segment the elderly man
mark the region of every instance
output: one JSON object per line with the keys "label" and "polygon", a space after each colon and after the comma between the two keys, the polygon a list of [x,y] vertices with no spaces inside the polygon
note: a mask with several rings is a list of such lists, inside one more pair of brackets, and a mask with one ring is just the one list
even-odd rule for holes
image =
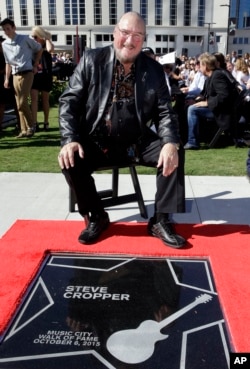
{"label": "elderly man", "polygon": [[[85,51],[70,80],[69,85],[60,98],[59,105],[60,111],[59,115],[61,138],[61,148],[58,159],[61,168],[69,184],[75,192],[78,204],[78,208],[81,215],[90,214],[88,225],[81,233],[78,239],[82,244],[90,244],[95,241],[109,225],[109,217],[103,206],[96,189],[92,174],[94,170],[101,166],[128,163],[135,160],[142,165],[157,167],[157,188],[155,198],[155,214],[150,220],[148,226],[148,233],[162,240],[166,245],[176,248],[182,247],[185,243],[185,239],[176,233],[169,217],[169,213],[185,211],[184,182],[184,151],[180,144],[177,118],[171,106],[170,99],[162,67],[159,63],[144,54],[142,48],[146,35],[145,23],[142,17],[136,12],[124,13],[113,32],[114,40],[113,45],[102,48]],[[150,127],[151,123],[155,125],[157,134]]]}

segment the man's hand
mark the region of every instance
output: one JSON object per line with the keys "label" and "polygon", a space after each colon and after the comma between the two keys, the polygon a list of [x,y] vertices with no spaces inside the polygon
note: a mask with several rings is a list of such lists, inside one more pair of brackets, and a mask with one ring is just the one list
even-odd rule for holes
{"label": "man's hand", "polygon": [[77,142],[72,142],[67,144],[62,147],[58,156],[58,161],[61,169],[69,169],[70,167],[74,167],[74,153],[78,151],[80,158],[84,159],[84,151],[81,145]]}
{"label": "man's hand", "polygon": [[201,101],[197,102],[194,104],[193,105],[197,107],[208,107],[208,103],[205,99],[205,101]]}
{"label": "man's hand", "polygon": [[178,151],[176,145],[172,143],[167,143],[162,147],[159,158],[157,166],[157,168],[163,167],[163,173],[162,171],[163,176],[169,176],[178,166],[179,159],[178,156]]}

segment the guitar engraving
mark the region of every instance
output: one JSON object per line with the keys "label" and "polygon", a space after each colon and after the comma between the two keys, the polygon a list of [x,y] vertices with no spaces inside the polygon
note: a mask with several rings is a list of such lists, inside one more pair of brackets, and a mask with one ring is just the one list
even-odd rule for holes
{"label": "guitar engraving", "polygon": [[114,333],[108,338],[106,345],[109,352],[117,359],[128,364],[133,364],[140,363],[148,359],[153,355],[156,341],[167,339],[169,335],[161,334],[161,329],[168,325],[181,316],[199,304],[209,302],[212,298],[212,296],[208,294],[202,294],[191,303],[185,307],[168,317],[159,322],[152,320],[147,320],[143,322],[135,329],[122,330]]}

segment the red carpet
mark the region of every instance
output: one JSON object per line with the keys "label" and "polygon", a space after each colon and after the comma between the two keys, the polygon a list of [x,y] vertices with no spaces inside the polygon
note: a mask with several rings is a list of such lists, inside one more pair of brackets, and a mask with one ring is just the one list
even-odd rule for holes
{"label": "red carpet", "polygon": [[198,257],[205,256],[209,258],[218,292],[232,338],[233,345],[236,352],[250,352],[250,274],[249,270],[250,250],[250,226],[228,225],[176,225],[177,231],[189,240],[185,249],[175,250],[165,246],[157,239],[147,236],[145,223],[113,223],[99,242],[91,246],[84,246],[78,243],[77,238],[83,227],[83,223],[79,221],[17,221],[0,241],[0,304],[1,308],[0,321],[0,333],[2,333],[13,313],[22,295],[38,268],[47,252],[52,251],[75,252],[123,255],[177,257]]}

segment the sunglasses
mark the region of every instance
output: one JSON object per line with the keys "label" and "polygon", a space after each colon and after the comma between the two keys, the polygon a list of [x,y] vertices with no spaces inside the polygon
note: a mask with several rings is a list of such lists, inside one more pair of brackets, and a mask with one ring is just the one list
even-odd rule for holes
{"label": "sunglasses", "polygon": [[39,37],[35,36],[32,36],[32,38],[37,39]]}

